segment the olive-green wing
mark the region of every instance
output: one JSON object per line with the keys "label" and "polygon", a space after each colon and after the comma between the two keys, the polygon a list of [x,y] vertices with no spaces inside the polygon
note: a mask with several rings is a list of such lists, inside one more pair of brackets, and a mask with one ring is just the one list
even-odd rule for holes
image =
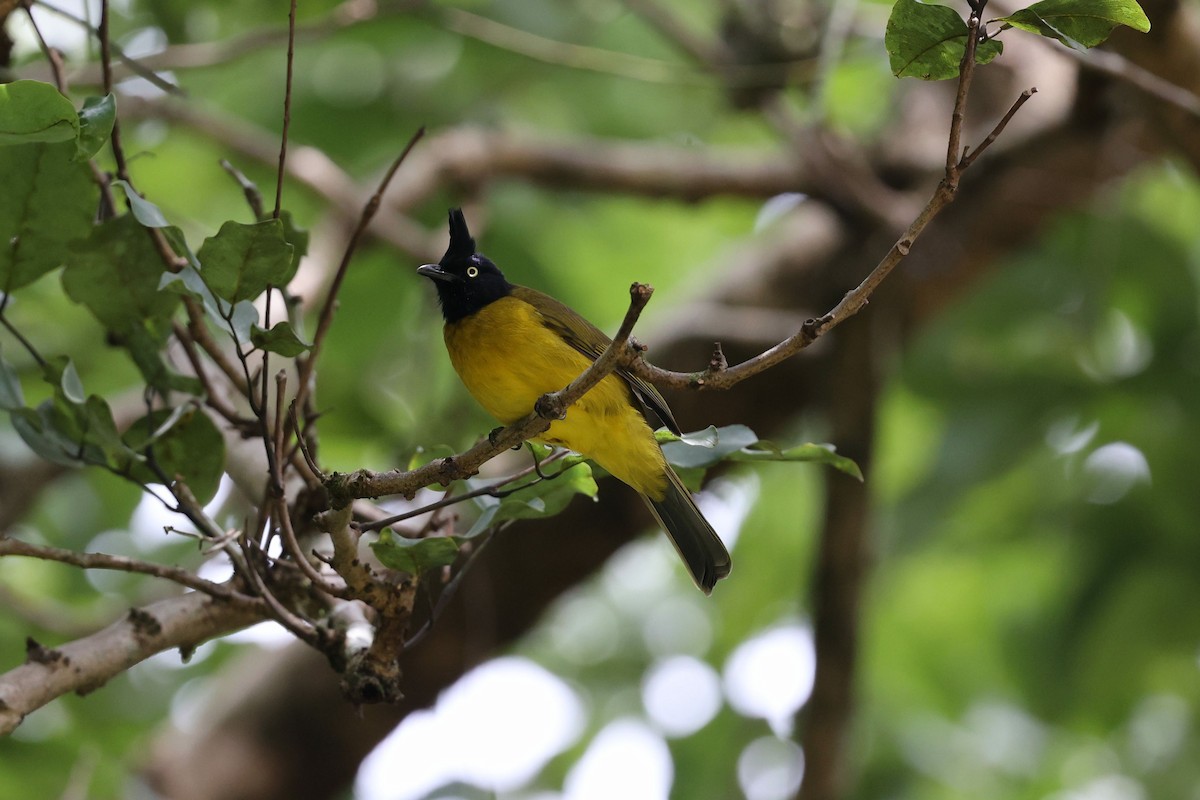
{"label": "olive-green wing", "polygon": [[[526,287],[515,286],[512,295],[530,304],[540,312],[547,327],[558,335],[573,348],[593,361],[600,357],[612,340],[594,325],[564,304],[545,294]],[[624,380],[638,399],[646,406],[676,435],[681,435],[681,431],[664,399],[654,386],[624,369],[619,369],[615,372]]]}

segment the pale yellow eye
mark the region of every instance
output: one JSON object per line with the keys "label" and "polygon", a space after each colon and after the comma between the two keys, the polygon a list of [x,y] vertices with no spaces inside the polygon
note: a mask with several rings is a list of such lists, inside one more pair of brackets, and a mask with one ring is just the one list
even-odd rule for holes
{"label": "pale yellow eye", "polygon": [[477,277],[479,271],[477,267],[473,266],[469,266],[467,270],[467,277],[472,278]]}

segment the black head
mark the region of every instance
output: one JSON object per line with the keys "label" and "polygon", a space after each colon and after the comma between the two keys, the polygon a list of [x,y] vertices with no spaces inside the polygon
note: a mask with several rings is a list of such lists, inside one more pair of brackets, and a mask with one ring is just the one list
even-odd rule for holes
{"label": "black head", "polygon": [[434,280],[445,321],[454,322],[475,312],[492,302],[508,295],[513,288],[493,262],[477,252],[475,241],[471,236],[461,209],[450,209],[449,214],[450,245],[438,264],[426,264],[418,268],[417,273]]}

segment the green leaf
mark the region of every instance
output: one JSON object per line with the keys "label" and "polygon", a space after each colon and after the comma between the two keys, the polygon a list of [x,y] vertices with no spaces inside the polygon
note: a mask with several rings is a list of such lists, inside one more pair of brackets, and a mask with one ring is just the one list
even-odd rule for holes
{"label": "green leaf", "polygon": [[1016,28],[1058,40],[1068,47],[1081,51],[1098,45],[1105,41],[1117,25],[1123,25],[1144,33],[1150,31],[1150,22],[1136,0],[1043,0],[1010,15],[996,20]]}
{"label": "green leaf", "polygon": [[290,358],[297,356],[309,349],[311,344],[305,342],[298,337],[289,322],[284,321],[276,324],[268,332],[257,325],[251,327],[250,338],[252,343],[257,347]]}
{"label": "green leaf", "polygon": [[115,98],[111,93],[101,97],[89,97],[85,99],[82,109],[78,112],[79,124],[79,133],[77,143],[76,161],[85,161],[95,155],[110,138],[116,117]]}
{"label": "green leaf", "polygon": [[107,402],[97,395],[87,396],[73,362],[64,355],[48,360],[43,366],[43,379],[54,388],[54,398],[38,407],[38,429],[48,445],[53,445],[61,454],[75,462],[99,464],[116,469],[124,469],[134,456],[118,434],[113,414]]}
{"label": "green leaf", "polygon": [[14,367],[0,355],[0,409],[10,411],[24,407],[24,397],[18,374]]}
{"label": "green leaf", "polygon": [[70,402],[82,404],[86,398],[82,383],[72,361],[66,355],[50,358],[43,366],[43,377],[57,392],[61,392]]}
{"label": "green leaf", "polygon": [[657,432],[664,455],[689,488],[697,489],[703,477],[704,470],[722,461],[790,461],[823,463],[847,473],[861,481],[863,477],[858,466],[853,460],[836,454],[832,445],[820,444],[805,444],[783,449],[768,441],[762,440],[749,428],[743,424],[718,428],[710,427],[704,430],[676,437],[664,431]]}
{"label": "green leaf", "polygon": [[88,308],[110,333],[112,339],[126,348],[146,379],[159,388],[175,388],[179,386],[162,363],[159,350],[170,332],[170,318],[181,303],[178,293],[159,291],[162,262],[147,233],[133,216],[125,215],[94,227],[89,239],[73,246],[71,261],[62,274],[63,287],[70,298]]}
{"label": "green leaf", "polygon": [[410,539],[393,535],[390,530],[385,529],[378,540],[369,545],[381,563],[392,569],[416,575],[453,563],[458,556],[459,544],[452,537],[430,537],[418,539]]}
{"label": "green leaf", "polygon": [[160,209],[153,203],[140,196],[125,180],[113,180],[112,185],[122,190],[126,196],[132,213],[136,220],[144,226],[152,228],[167,228],[169,223]]}
{"label": "green leaf", "polygon": [[67,466],[77,466],[81,463],[76,456],[76,449],[69,440],[56,432],[53,424],[48,418],[53,402],[45,401],[38,409],[20,408],[11,412],[11,420],[13,427],[29,447],[40,457],[52,463]]}
{"label": "green leaf", "polygon": [[[159,409],[135,422],[123,438],[130,448],[152,460],[170,481],[180,474],[201,504],[207,503],[217,491],[224,467],[225,449],[222,435],[207,415],[191,406],[181,409]],[[129,473],[132,478],[146,484],[162,484],[162,480],[149,464],[139,461],[132,464]]]}
{"label": "green leaf", "polygon": [[35,453],[52,462],[67,465],[96,464],[123,471],[135,456],[119,437],[111,409],[105,400],[96,395],[75,401],[76,387],[63,388],[77,382],[73,366],[63,358],[59,363],[47,366],[43,377],[56,388],[54,397],[41,403],[37,409],[19,408],[13,410],[11,416],[14,427]]}
{"label": "green leaf", "polygon": [[244,344],[250,342],[252,334],[252,328],[257,324],[259,317],[257,308],[252,301],[244,300],[236,303],[228,313],[227,322],[231,331],[239,344]]}
{"label": "green leaf", "polygon": [[177,294],[158,291],[163,262],[143,228],[133,216],[125,215],[96,226],[88,239],[74,247],[71,262],[63,272],[63,286],[71,299],[87,307],[105,327],[119,337],[133,329],[145,330],[161,343],[169,331],[169,320],[181,301]]}
{"label": "green leaf", "polygon": [[87,236],[93,220],[98,198],[98,190],[86,165],[72,161],[76,149],[73,143],[41,144],[0,147],[0,174],[4,177],[0,193],[0,292],[9,293],[31,283],[65,262],[70,242]]}
{"label": "green leaf", "polygon": [[79,119],[71,102],[50,84],[29,80],[21,80],[0,85],[0,145],[65,142],[76,138],[79,130]]}
{"label": "green leaf", "polygon": [[723,460],[732,453],[757,443],[760,439],[751,429],[743,425],[731,425],[719,429],[712,426],[701,431],[686,434],[677,441],[664,443],[661,448],[669,463],[679,468],[707,468]]}
{"label": "green leaf", "polygon": [[285,240],[283,224],[277,219],[248,225],[230,221],[223,224],[219,232],[205,241],[198,253],[202,277],[215,294],[231,302],[254,299],[270,285],[284,286],[295,272],[292,259],[293,247]]}
{"label": "green leaf", "polygon": [[189,263],[178,272],[164,271],[160,278],[158,286],[159,291],[169,291],[185,296],[190,296],[201,302],[212,316],[220,319],[222,315],[218,301],[204,282],[197,269]]}
{"label": "green leaf", "polygon": [[287,210],[282,210],[280,216],[283,227],[284,238],[292,247],[292,275],[299,266],[300,259],[307,254],[310,237],[309,230],[297,226],[291,212]]}
{"label": "green leaf", "polygon": [[[577,494],[595,498],[598,488],[590,465],[581,456],[568,456],[560,461],[546,467],[543,471],[555,477],[548,480],[541,480],[501,499],[485,495],[475,499],[483,512],[462,539],[471,539],[492,526],[508,520],[548,517],[559,514]],[[468,481],[468,485],[478,488],[481,484],[476,481]],[[529,477],[518,480],[529,481]]]}
{"label": "green leaf", "polygon": [[140,328],[134,328],[116,339],[129,353],[132,360],[145,380],[147,384],[163,391],[175,391],[197,396],[203,395],[204,390],[203,385],[197,378],[177,373],[168,368],[162,357],[162,342],[150,331]]}
{"label": "green leaf", "polygon": [[[946,6],[922,3],[917,0],[898,0],[892,10],[885,33],[885,47],[888,53],[891,70],[896,77],[915,77],[925,80],[941,80],[957,77],[964,53],[968,31],[967,24],[957,12]],[[1002,52],[1003,44],[995,39],[979,43],[976,50],[976,64],[987,64]]]}
{"label": "green leaf", "polygon": [[135,455],[122,439],[118,431],[111,408],[105,400],[97,395],[91,395],[86,400],[83,410],[87,425],[85,440],[96,445],[105,456],[107,466],[121,470],[127,469]]}
{"label": "green leaf", "polygon": [[804,444],[785,449],[781,449],[770,442],[760,441],[754,445],[731,454],[728,460],[745,462],[764,461],[783,461],[823,463],[854,477],[861,482],[864,480],[861,469],[852,459],[837,454],[833,445],[827,444]]}

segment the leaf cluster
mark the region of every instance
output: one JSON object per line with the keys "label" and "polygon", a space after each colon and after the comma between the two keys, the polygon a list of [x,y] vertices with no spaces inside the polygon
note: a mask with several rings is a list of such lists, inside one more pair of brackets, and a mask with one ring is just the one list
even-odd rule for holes
{"label": "leaf cluster", "polygon": [[[19,291],[58,269],[65,296],[92,314],[106,332],[109,343],[124,349],[145,380],[147,391],[159,405],[119,434],[108,400],[85,392],[74,364],[66,356],[44,357],[30,343],[24,342],[53,396],[36,407],[26,406],[17,369],[0,358],[0,404],[12,417],[15,429],[37,455],[63,465],[98,465],[141,483],[167,483],[182,477],[201,502],[212,496],[224,468],[223,439],[210,418],[199,411],[206,389],[195,375],[182,374],[164,360],[164,350],[186,300],[195,301],[213,325],[224,330],[241,353],[257,348],[294,358],[308,348],[287,319],[264,329],[253,301],[270,286],[285,286],[294,273],[306,238],[287,218],[245,223],[230,221],[193,252],[180,229],[170,224],[161,210],[121,179],[99,184],[87,161],[109,141],[117,111],[113,95],[86,98],[79,110],[51,85],[26,80],[0,86],[0,169],[10,180],[0,199],[0,290],[4,291],[0,314]],[[97,217],[102,185],[105,192],[117,189],[128,205],[128,213]],[[179,260],[163,259],[163,241]]]}
{"label": "leaf cluster", "polygon": [[[987,64],[1003,52],[1003,42],[997,37],[1006,30],[1014,28],[1056,40],[1075,50],[1084,50],[1102,44],[1119,24],[1144,33],[1150,31],[1150,22],[1136,0],[1041,0],[1010,15],[990,20],[982,26],[975,56],[977,64]],[[944,80],[957,77],[964,56],[969,30],[966,21],[952,8],[919,0],[897,0],[887,24],[885,43],[892,72],[897,77],[914,77],[926,80]],[[972,15],[982,15],[984,2],[972,6]]]}

